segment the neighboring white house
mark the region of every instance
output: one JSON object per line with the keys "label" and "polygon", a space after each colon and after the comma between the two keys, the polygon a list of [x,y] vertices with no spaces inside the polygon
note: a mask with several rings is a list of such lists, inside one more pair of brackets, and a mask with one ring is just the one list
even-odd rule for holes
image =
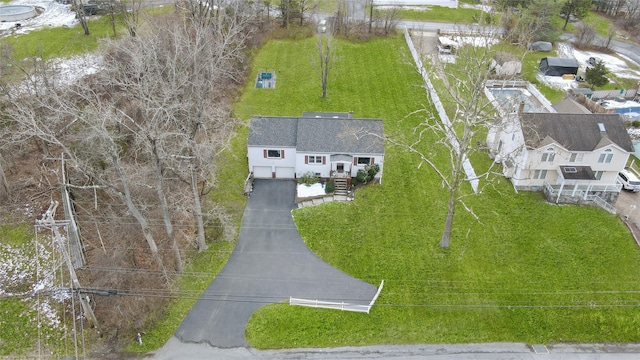
{"label": "neighboring white house", "polygon": [[286,117],[254,116],[250,122],[248,142],[248,159],[249,171],[253,173],[254,178],[266,178],[289,179],[298,178],[308,173],[324,178],[332,179],[338,177],[349,179],[356,176],[358,170],[363,169],[368,165],[379,164],[380,170],[376,176],[381,178],[384,160],[383,121],[379,119],[356,119],[349,113],[303,113],[302,117]]}
{"label": "neighboring white house", "polygon": [[501,124],[496,124],[493,130],[492,142],[488,143],[490,154],[496,161],[502,163],[504,175],[511,180],[514,187],[519,190],[544,190],[548,199],[557,202],[573,202],[590,201],[594,194],[610,203],[615,203],[621,186],[616,180],[618,172],[625,167],[629,156],[634,150],[622,118],[617,114],[533,113],[519,112],[504,118]]}

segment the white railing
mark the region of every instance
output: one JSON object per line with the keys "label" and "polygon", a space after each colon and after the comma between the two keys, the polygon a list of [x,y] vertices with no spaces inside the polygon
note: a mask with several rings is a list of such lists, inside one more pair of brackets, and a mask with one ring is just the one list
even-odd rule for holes
{"label": "white railing", "polygon": [[590,200],[597,205],[610,213],[615,215],[617,212],[616,208],[612,205],[607,202],[603,199],[596,195],[587,195],[587,200],[589,201]]}
{"label": "white railing", "polygon": [[[579,192],[583,194],[585,193],[598,192],[620,192],[622,188],[622,184],[618,183],[613,184],[583,184],[579,185],[574,190],[574,185],[566,185],[562,190],[561,195],[571,196],[575,191],[576,195]],[[545,186],[550,193],[557,195],[561,185],[551,185],[547,182],[545,182]]]}
{"label": "white railing", "polygon": [[521,80],[487,80],[485,84],[485,87],[492,88],[524,88],[527,86],[528,82]]}
{"label": "white railing", "polygon": [[575,190],[573,186],[569,189],[563,189],[561,192],[556,184],[556,186],[551,185],[546,181],[544,185],[547,192],[551,198],[555,198],[557,199],[563,196],[581,200],[585,203],[591,203],[613,214],[618,213],[614,206],[597,195],[589,193],[598,192],[613,192],[620,193],[622,185],[618,183],[611,185],[579,185]]}
{"label": "white railing", "polygon": [[380,293],[384,285],[384,281],[383,279],[376,293],[371,301],[368,305],[345,303],[347,302],[335,302],[316,300],[303,299],[290,297],[290,305],[295,306],[303,306],[317,308],[322,308],[356,312],[369,313]]}
{"label": "white railing", "polygon": [[291,297],[290,300],[290,305],[297,306],[303,306],[317,308],[335,309],[344,311],[348,311],[369,313],[370,307],[367,305],[353,304],[342,302],[333,302],[316,300],[312,300],[295,298]]}

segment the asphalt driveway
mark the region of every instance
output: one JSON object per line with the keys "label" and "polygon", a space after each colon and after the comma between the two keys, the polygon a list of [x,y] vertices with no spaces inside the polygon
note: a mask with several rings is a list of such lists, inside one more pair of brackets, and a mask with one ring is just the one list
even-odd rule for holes
{"label": "asphalt driveway", "polygon": [[288,300],[290,296],[301,298],[331,301],[343,301],[356,304],[368,304],[375,294],[376,287],[347,275],[325,263],[313,254],[302,241],[291,216],[291,211],[294,207],[296,182],[283,180],[255,180],[253,193],[247,203],[237,244],[227,264],[197,302],[183,321],[175,335],[181,342],[206,343],[215,347],[226,348],[247,346],[244,336],[246,324],[251,314],[260,307],[267,304]]}

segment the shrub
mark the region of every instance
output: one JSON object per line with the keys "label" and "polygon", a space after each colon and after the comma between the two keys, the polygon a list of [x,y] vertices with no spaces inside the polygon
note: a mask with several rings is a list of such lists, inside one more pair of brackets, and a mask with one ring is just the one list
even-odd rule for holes
{"label": "shrub", "polygon": [[640,120],[635,120],[632,122],[632,126],[635,128],[640,128]]}
{"label": "shrub", "polygon": [[331,181],[330,181],[325,184],[325,193],[330,194],[328,193],[333,193],[335,190],[335,183]]}
{"label": "shrub", "polygon": [[307,173],[306,173],[301,177],[298,180],[299,183],[303,183],[307,185],[310,185],[319,182],[319,178],[313,173],[309,172]]}
{"label": "shrub", "polygon": [[379,171],[380,169],[378,164],[375,164],[371,165],[367,165],[364,170],[362,169],[358,170],[357,174],[355,179],[356,179],[358,183],[366,183],[372,180]]}

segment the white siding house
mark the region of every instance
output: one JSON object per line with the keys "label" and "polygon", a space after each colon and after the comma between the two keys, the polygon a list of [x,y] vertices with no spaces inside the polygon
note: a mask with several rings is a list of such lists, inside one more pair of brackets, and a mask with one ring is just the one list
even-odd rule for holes
{"label": "white siding house", "polygon": [[308,173],[314,174],[319,177],[331,179],[337,177],[349,178],[355,177],[359,169],[364,169],[366,165],[377,164],[381,167],[376,177],[381,177],[384,160],[383,123],[378,119],[354,119],[351,113],[305,113],[300,117],[275,117],[255,116],[250,123],[248,146],[248,165],[255,178],[298,178]]}
{"label": "white siding house", "polygon": [[623,169],[633,148],[632,144],[621,117],[615,114],[519,113],[506,117],[501,123],[494,126],[492,138],[488,144],[491,156],[498,162],[502,163],[504,175],[509,178],[516,189],[523,190],[544,190],[548,198],[552,195],[555,201],[573,202],[571,198],[587,200],[590,196],[596,195],[611,203],[615,203],[621,187],[616,181],[618,171]]}

